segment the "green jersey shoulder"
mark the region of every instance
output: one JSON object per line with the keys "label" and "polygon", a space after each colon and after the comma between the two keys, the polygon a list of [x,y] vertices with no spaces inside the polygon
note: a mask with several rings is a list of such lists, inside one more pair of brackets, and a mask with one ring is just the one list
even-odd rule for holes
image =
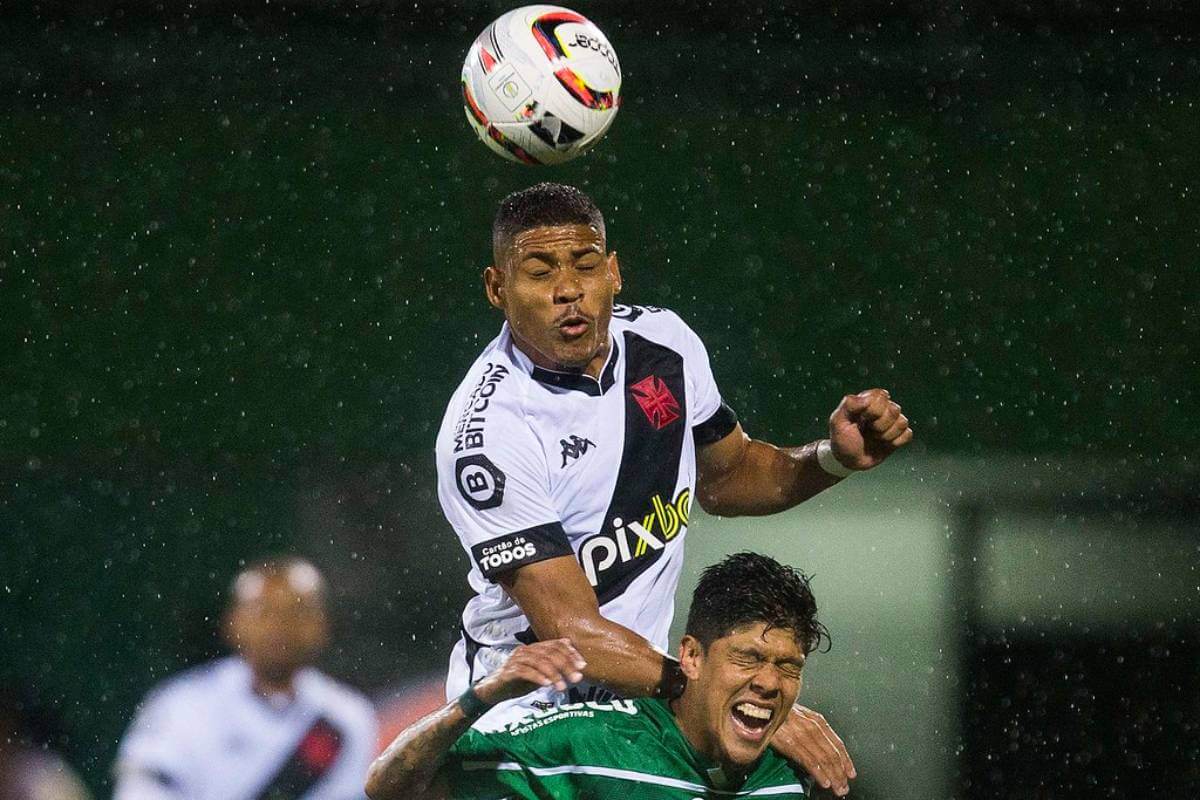
{"label": "green jersey shoulder", "polygon": [[495,732],[468,731],[453,747],[441,772],[452,797],[467,800],[507,797],[538,798],[552,797],[561,800],[620,797],[624,800],[691,800],[697,798],[753,797],[796,798],[807,797],[809,782],[769,747],[751,773],[739,785],[732,785],[715,765],[695,751],[680,731],[666,703],[652,699],[571,704],[533,713]]}

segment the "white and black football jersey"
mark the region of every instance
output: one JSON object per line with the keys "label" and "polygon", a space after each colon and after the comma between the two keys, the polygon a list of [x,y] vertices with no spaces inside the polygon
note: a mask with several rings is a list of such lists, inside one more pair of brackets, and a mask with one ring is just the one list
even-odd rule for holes
{"label": "white and black football jersey", "polygon": [[364,777],[375,752],[377,727],[373,708],[365,697],[314,669],[305,669],[295,677],[295,696],[278,707],[254,691],[250,667],[238,657],[228,657],[192,669],[167,680],[148,695],[122,741],[115,769],[114,800],[365,800]]}
{"label": "white and black football jersey", "polygon": [[[598,379],[540,368],[514,345],[508,326],[484,349],[451,399],[437,439],[438,492],[443,511],[471,558],[470,584],[475,591],[462,616],[463,635],[451,658],[446,696],[453,697],[498,666],[518,643],[535,640],[528,620],[495,579],[506,571],[545,559],[573,555],[596,592],[602,615],[637,632],[665,653],[696,476],[696,447],[720,440],[735,428],[737,417],[721,399],[704,345],[674,312],[645,306],[616,306],[610,328],[611,351]],[[545,690],[518,701],[520,708],[601,696],[596,687],[572,690],[569,697]],[[483,720],[495,725],[507,716],[498,708]]]}

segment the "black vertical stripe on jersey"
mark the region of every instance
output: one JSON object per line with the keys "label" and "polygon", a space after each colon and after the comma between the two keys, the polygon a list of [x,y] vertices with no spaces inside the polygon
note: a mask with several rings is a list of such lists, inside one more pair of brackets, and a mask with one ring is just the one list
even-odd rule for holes
{"label": "black vertical stripe on jersey", "polygon": [[[325,718],[320,718],[308,728],[295,747],[255,796],[255,800],[298,800],[306,795],[335,765],[343,747],[343,734]],[[313,746],[315,739],[325,746],[333,748],[333,756],[326,758],[327,752]]]}
{"label": "black vertical stripe on jersey", "polygon": [[[625,418],[623,450],[615,488],[599,535],[612,536],[616,531],[612,521],[619,517],[624,524],[640,520],[653,510],[652,498],[657,494],[665,504],[671,502],[677,485],[684,438],[688,428],[688,418],[683,359],[679,353],[627,330],[625,337]],[[680,418],[657,431],[634,398],[630,386],[653,374],[666,385],[680,406]],[[647,548],[647,553],[623,563],[619,560],[598,576],[597,596],[600,606],[619,596],[635,578],[662,557],[665,551]],[[638,540],[631,532],[631,550]]]}

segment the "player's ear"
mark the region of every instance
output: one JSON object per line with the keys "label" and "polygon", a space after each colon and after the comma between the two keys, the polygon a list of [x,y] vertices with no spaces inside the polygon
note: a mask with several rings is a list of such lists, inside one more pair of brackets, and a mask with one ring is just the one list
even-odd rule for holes
{"label": "player's ear", "polygon": [[622,287],[622,281],[620,272],[619,263],[616,251],[611,251],[608,256],[608,270],[613,279],[614,291],[614,295],[619,294]]}
{"label": "player's ear", "polygon": [[693,636],[685,635],[682,639],[679,646],[679,659],[681,672],[690,680],[695,680],[699,677],[700,667],[704,654],[704,648],[700,641]]}
{"label": "player's ear", "polygon": [[485,293],[490,304],[494,307],[503,311],[505,307],[504,292],[504,271],[502,267],[493,265],[485,268],[483,275]]}

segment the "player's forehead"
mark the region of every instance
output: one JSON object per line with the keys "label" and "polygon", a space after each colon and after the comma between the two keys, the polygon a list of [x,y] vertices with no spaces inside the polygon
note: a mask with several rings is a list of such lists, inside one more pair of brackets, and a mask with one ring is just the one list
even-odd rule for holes
{"label": "player's forehead", "polygon": [[527,228],[514,234],[508,247],[510,255],[519,258],[535,252],[573,252],[581,250],[604,252],[605,244],[604,232],[596,226],[585,224],[552,224]]}

